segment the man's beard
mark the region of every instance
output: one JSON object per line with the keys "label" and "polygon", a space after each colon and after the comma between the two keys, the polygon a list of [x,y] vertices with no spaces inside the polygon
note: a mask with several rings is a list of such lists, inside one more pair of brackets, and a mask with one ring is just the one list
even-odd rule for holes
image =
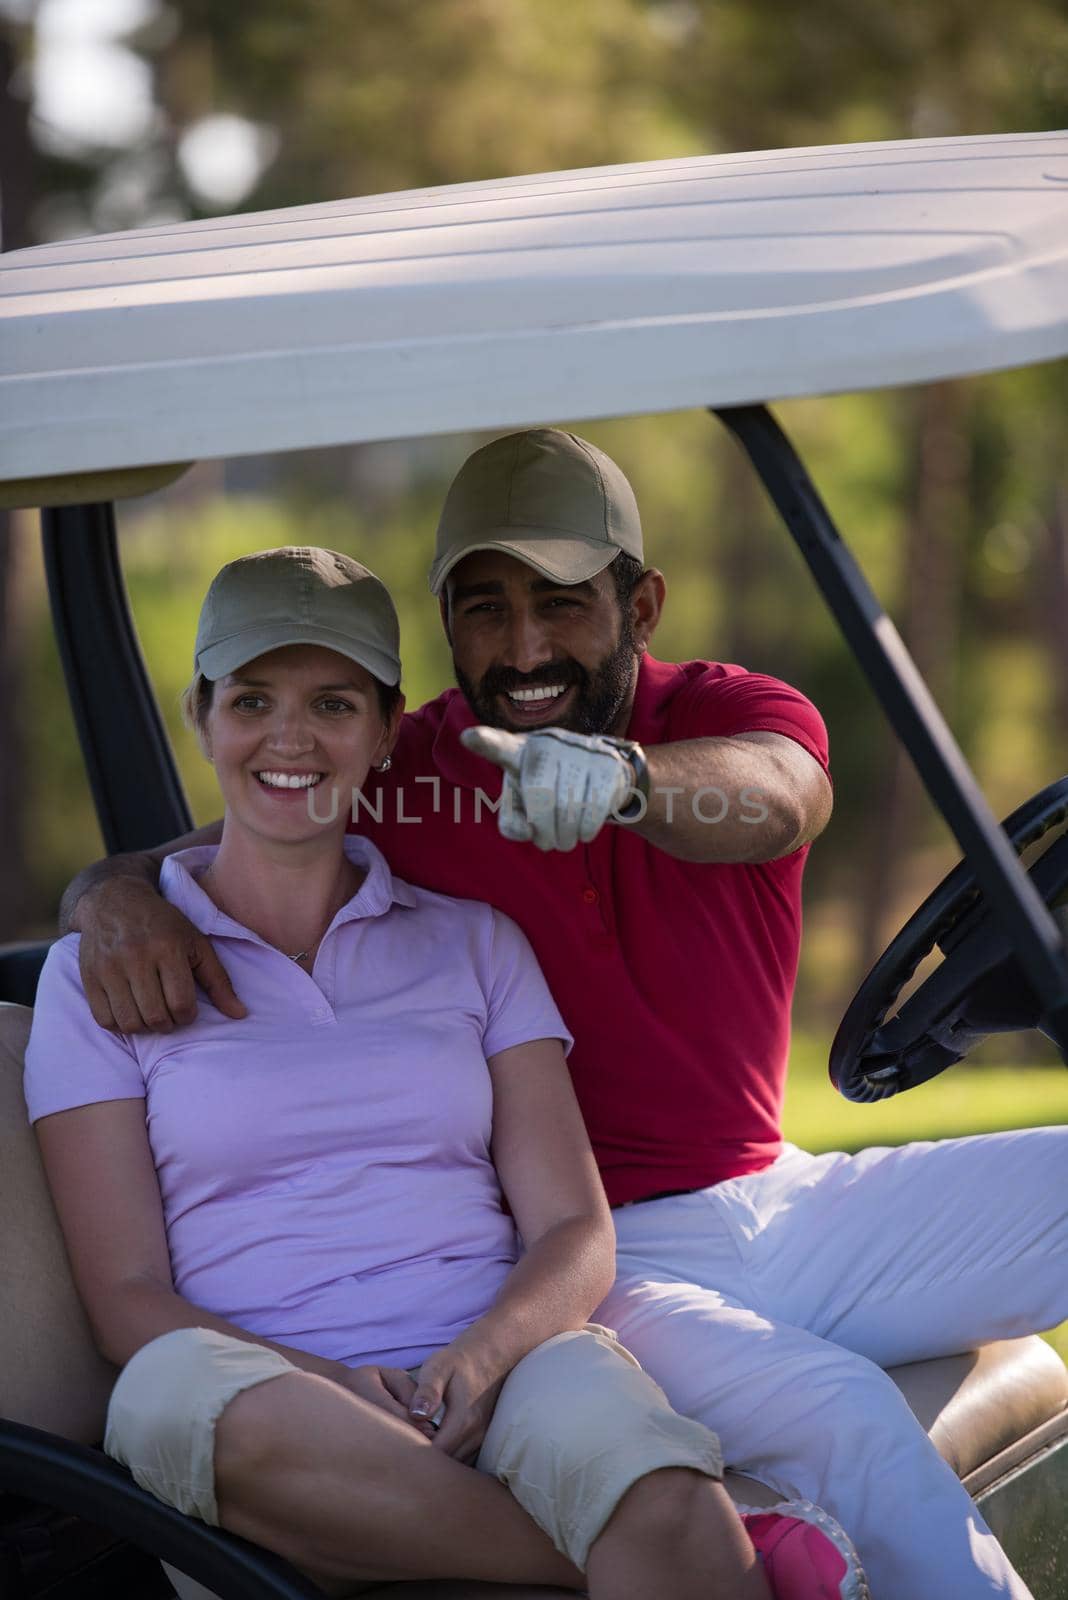
{"label": "man's beard", "polygon": [[505,668],[490,668],[476,685],[454,664],[456,680],[479,723],[520,732],[537,731],[529,726],[510,722],[501,709],[498,696],[516,690],[561,685],[578,687],[569,712],[559,720],[544,724],[587,735],[609,732],[629,698],[633,684],[636,650],[629,617],[623,617],[618,645],[590,672],[572,658],[560,658],[527,675]]}

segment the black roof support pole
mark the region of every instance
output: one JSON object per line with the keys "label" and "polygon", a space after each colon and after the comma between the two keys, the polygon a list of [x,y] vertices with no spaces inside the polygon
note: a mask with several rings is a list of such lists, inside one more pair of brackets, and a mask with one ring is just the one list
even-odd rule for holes
{"label": "black roof support pole", "polygon": [[712,408],[743,445],[808,564],[832,612],[893,727],[912,758],[927,789],[961,845],[989,903],[1001,917],[1020,966],[1042,1006],[1042,1024],[1068,1064],[1068,961],[1058,928],[994,818],[957,743],[896,630],[844,542],[795,451],[765,406]]}
{"label": "black roof support pole", "polygon": [[113,505],[105,502],[42,510],[43,549],[53,620],[67,687],[107,853],[144,849],[189,831],[193,824],[167,734],[150,684],[131,615],[121,571]]}

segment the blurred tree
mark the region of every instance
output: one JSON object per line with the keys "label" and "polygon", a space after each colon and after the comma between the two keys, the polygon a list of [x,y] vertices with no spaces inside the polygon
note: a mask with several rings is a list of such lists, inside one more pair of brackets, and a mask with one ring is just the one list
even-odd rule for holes
{"label": "blurred tree", "polygon": [[[15,939],[21,930],[28,903],[28,881],[25,845],[25,767],[21,720],[21,697],[17,690],[19,634],[16,625],[17,546],[10,513],[0,509],[0,754],[0,836],[5,844],[0,856],[0,943]],[[0,23],[0,249],[10,251],[32,243],[29,224],[33,186],[33,153],[29,132],[29,106],[17,77],[24,53],[25,30],[16,31],[14,22]]]}
{"label": "blurred tree", "polygon": [[185,0],[182,30],[160,59],[160,99],[179,130],[221,106],[273,126],[280,136],[279,157],[264,175],[249,204],[275,206],[437,184],[688,153],[693,148],[691,127],[674,110],[664,84],[667,43],[637,0],[588,0],[583,6],[547,6],[540,0],[440,0],[431,8],[415,0],[363,0],[357,12],[344,0],[277,0],[268,11],[251,0],[231,4],[222,12],[209,0]]}
{"label": "blurred tree", "polygon": [[[927,386],[905,399],[906,427],[904,446],[907,474],[901,532],[903,591],[900,612],[905,643],[937,703],[953,717],[954,673],[958,653],[961,570],[968,503],[970,438],[966,427],[966,386],[942,383]],[[901,869],[925,830],[925,794],[910,759],[897,739],[882,728],[866,827],[865,870],[859,896],[858,976],[868,970],[882,949]]]}
{"label": "blurred tree", "polygon": [[1058,753],[1063,766],[1068,736],[1068,482],[1063,479],[1053,487],[1041,560],[1037,565],[1040,614],[1043,618],[1052,674],[1055,717],[1060,734]]}

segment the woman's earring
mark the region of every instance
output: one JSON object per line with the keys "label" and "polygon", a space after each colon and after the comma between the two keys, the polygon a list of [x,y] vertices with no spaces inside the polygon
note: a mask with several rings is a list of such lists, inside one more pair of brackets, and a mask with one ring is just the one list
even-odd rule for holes
{"label": "woman's earring", "polygon": [[375,770],[379,772],[386,772],[392,767],[392,758],[387,755],[383,760],[383,761],[375,766]]}

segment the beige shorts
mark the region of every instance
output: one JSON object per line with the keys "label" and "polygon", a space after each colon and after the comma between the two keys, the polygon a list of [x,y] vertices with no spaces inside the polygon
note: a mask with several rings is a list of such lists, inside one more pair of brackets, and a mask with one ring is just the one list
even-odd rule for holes
{"label": "beige shorts", "polygon": [[[592,1328],[559,1334],[533,1350],[514,1367],[503,1387],[477,1461],[477,1469],[499,1478],[565,1556],[583,1570],[590,1546],[627,1490],[644,1475],[665,1467],[690,1467],[716,1479],[723,1475],[718,1438],[703,1425],[674,1413],[662,1392],[607,1330]],[[180,1329],[159,1337],[141,1349],[123,1369],[110,1402],[104,1446],[108,1454],[128,1467],[137,1482],[159,1499],[212,1525],[219,1525],[214,1484],[214,1427],[226,1404],[244,1389],[296,1370],[284,1357],[263,1347],[204,1329]]]}

